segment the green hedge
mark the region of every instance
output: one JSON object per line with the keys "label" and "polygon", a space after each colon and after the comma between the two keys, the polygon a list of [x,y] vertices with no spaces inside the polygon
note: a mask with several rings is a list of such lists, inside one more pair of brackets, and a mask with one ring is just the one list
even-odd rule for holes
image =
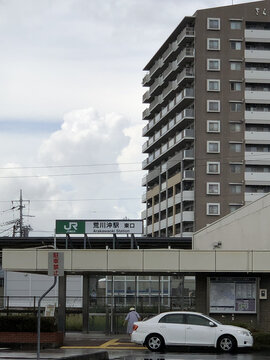
{"label": "green hedge", "polygon": [[[0,316],[0,332],[37,332],[37,317],[35,316]],[[41,317],[41,332],[53,332],[57,331],[57,328],[55,323],[55,319],[51,317]]]}

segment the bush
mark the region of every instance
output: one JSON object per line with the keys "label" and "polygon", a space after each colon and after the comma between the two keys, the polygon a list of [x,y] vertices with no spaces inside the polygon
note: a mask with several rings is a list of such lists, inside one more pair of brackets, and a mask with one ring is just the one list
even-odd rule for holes
{"label": "bush", "polygon": [[[37,317],[33,316],[27,316],[23,315],[25,316],[0,316],[0,332],[37,332]],[[55,319],[50,317],[41,317],[41,332],[53,332],[57,331],[57,328],[55,323]]]}

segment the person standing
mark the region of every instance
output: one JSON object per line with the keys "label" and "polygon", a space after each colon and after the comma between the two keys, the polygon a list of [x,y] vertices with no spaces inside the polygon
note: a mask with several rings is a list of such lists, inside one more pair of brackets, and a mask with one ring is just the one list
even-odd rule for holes
{"label": "person standing", "polygon": [[133,330],[133,326],[134,322],[139,321],[141,318],[137,311],[136,313],[135,307],[131,307],[129,310],[129,312],[126,317],[124,322],[124,326],[127,322],[127,332],[131,337],[131,334]]}

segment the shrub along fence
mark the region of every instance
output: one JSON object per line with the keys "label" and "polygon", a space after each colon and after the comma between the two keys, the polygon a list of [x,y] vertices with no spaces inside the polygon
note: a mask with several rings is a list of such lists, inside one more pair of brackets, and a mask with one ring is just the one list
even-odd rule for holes
{"label": "shrub along fence", "polygon": [[[0,344],[11,344],[23,346],[21,345],[25,344],[37,344],[37,317],[34,316],[18,315],[16,316],[0,316]],[[54,318],[49,317],[41,317],[41,336],[40,341],[44,348],[47,345],[51,347],[60,347],[63,343],[64,334],[57,331],[57,327]]]}

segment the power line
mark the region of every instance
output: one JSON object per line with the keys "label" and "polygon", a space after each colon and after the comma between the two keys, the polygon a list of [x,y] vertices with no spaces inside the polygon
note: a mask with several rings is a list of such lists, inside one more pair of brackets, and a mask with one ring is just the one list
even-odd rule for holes
{"label": "power line", "polygon": [[[122,201],[129,200],[127,201],[133,200],[137,200],[142,198],[88,198],[86,199],[33,199],[29,201],[34,202],[68,202],[93,201]],[[3,203],[10,202],[10,200],[0,200],[0,203]]]}
{"label": "power line", "polygon": [[106,166],[133,165],[137,164],[141,164],[141,162],[129,162],[127,163],[109,163],[91,164],[87,164],[59,165],[54,165],[34,166],[28,166],[8,167],[0,167],[0,170],[9,170],[28,169],[38,169],[57,168],[68,168],[85,167],[89,167]]}
{"label": "power line", "polygon": [[39,178],[54,177],[58,177],[77,176],[82,176],[97,175],[114,174],[125,173],[138,172],[145,171],[141,169],[139,170],[131,170],[119,171],[101,172],[81,173],[60,174],[56,174],[38,175],[25,175],[5,176],[0,176],[1,179],[5,179],[22,178]]}

